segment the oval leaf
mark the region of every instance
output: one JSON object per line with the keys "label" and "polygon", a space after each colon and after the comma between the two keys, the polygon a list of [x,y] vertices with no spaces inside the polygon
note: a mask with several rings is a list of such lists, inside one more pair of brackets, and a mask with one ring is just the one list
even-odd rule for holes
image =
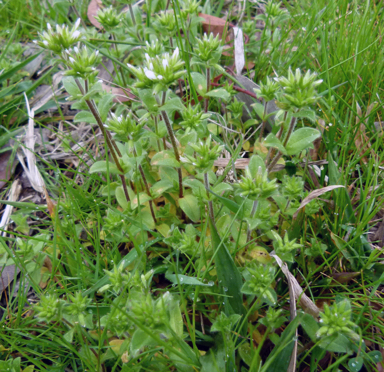
{"label": "oval leaf", "polygon": [[288,155],[295,155],[299,153],[310,146],[314,140],[315,140],[322,135],[318,130],[311,128],[300,128],[293,133],[288,141],[286,146],[286,150]]}
{"label": "oval leaf", "polygon": [[179,198],[179,203],[180,207],[193,222],[196,222],[200,220],[200,209],[199,205],[198,200],[194,195],[189,194],[180,199]]}

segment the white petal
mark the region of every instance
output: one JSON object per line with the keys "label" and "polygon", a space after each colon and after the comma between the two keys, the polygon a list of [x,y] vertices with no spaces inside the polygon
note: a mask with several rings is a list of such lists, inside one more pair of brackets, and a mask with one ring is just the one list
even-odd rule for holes
{"label": "white petal", "polygon": [[163,76],[161,75],[157,75],[157,78],[160,80],[164,79],[163,78]]}
{"label": "white petal", "polygon": [[133,65],[132,65],[128,63],[127,64],[128,68],[134,68]]}
{"label": "white petal", "polygon": [[51,26],[50,23],[47,23],[47,29],[50,30],[51,30]]}
{"label": "white petal", "polygon": [[79,53],[79,51],[78,47],[74,46],[76,47],[73,48],[76,53]]}
{"label": "white petal", "polygon": [[162,66],[163,64],[164,69],[169,65],[168,62],[168,60],[167,59],[163,59],[162,62]]}
{"label": "white petal", "polygon": [[156,78],[156,74],[152,71],[145,67],[144,68],[144,73],[148,79],[153,80],[157,79]]}
{"label": "white petal", "polygon": [[43,44],[46,46],[50,45],[49,44],[47,40],[43,40]]}
{"label": "white petal", "polygon": [[69,60],[73,63],[75,63],[75,62],[74,58],[70,57],[69,56]]}
{"label": "white petal", "polygon": [[99,54],[99,50],[96,50],[95,53],[96,58]]}
{"label": "white petal", "polygon": [[80,36],[80,31],[77,30],[73,32],[72,37],[75,38],[76,38]]}
{"label": "white petal", "polygon": [[173,54],[173,58],[178,58],[179,54],[179,49],[177,46]]}
{"label": "white petal", "polygon": [[76,30],[79,26],[81,21],[80,18],[78,18],[74,26],[74,27]]}
{"label": "white petal", "polygon": [[32,42],[36,44],[37,44],[37,40],[33,40]]}
{"label": "white petal", "polygon": [[150,61],[150,57],[147,52],[146,54],[145,52],[145,57],[148,63],[150,63],[151,59]]}

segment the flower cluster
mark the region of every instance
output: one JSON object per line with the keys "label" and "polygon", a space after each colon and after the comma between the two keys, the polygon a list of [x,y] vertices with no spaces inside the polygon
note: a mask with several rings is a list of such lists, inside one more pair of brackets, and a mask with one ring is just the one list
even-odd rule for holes
{"label": "flower cluster", "polygon": [[131,275],[128,273],[124,272],[124,266],[125,265],[121,264],[117,267],[116,265],[114,266],[113,271],[104,270],[105,272],[108,276],[110,282],[111,283],[104,286],[99,289],[99,292],[103,292],[109,289],[110,289],[116,294],[118,294],[125,289],[126,289],[131,279]]}
{"label": "flower cluster", "polygon": [[67,49],[62,53],[62,57],[65,62],[70,69],[64,72],[66,76],[72,76],[80,78],[87,80],[93,81],[98,74],[96,67],[101,61],[98,50],[90,52],[86,46],[79,48],[75,47],[72,49]]}
{"label": "flower cluster", "polygon": [[110,30],[116,27],[120,24],[120,18],[118,15],[116,10],[111,7],[108,8],[99,10],[95,18],[106,30]]}
{"label": "flower cluster", "polygon": [[197,45],[194,50],[199,60],[205,64],[210,66],[217,62],[221,55],[222,50],[220,38],[218,34],[215,38],[211,32],[209,36],[204,32],[203,39],[196,39]]}
{"label": "flower cluster", "polygon": [[282,188],[283,195],[288,197],[289,200],[295,199],[301,196],[303,192],[304,188],[304,181],[299,177],[291,177],[287,175],[283,177]]}
{"label": "flower cluster", "polygon": [[210,117],[210,114],[204,113],[204,112],[200,110],[200,106],[198,105],[197,104],[194,108],[193,106],[189,104],[189,106],[184,108],[182,112],[182,116],[183,120],[179,123],[182,127],[186,128],[187,133],[191,131],[192,130],[197,130],[206,119]]}
{"label": "flower cluster", "polygon": [[323,80],[316,80],[317,76],[317,73],[311,73],[309,69],[305,75],[302,74],[300,69],[296,69],[295,74],[289,67],[288,77],[280,77],[275,79],[283,89],[283,93],[279,99],[278,106],[285,110],[294,109],[300,109],[316,102],[319,98],[315,88],[321,84]]}
{"label": "flower cluster", "polygon": [[241,289],[242,293],[247,294],[253,294],[259,297],[265,301],[270,304],[275,304],[276,300],[276,295],[275,291],[271,287],[274,280],[275,274],[275,268],[270,265],[255,264],[254,266],[248,267],[246,272],[244,274],[246,281]]}
{"label": "flower cluster", "polygon": [[270,328],[272,332],[277,329],[281,327],[283,323],[287,321],[287,319],[286,318],[282,316],[282,309],[277,310],[272,307],[269,307],[265,315],[265,317],[260,320],[260,323]]}
{"label": "flower cluster", "polygon": [[80,24],[80,19],[78,19],[74,25],[71,30],[67,25],[56,25],[55,31],[48,22],[47,26],[47,30],[40,34],[39,32],[40,40],[34,40],[33,42],[45,49],[51,50],[53,53],[59,54],[63,51],[69,48],[76,43],[82,39],[82,35],[78,29]]}
{"label": "flower cluster", "polygon": [[360,339],[359,335],[350,328],[357,326],[351,321],[351,310],[349,302],[346,300],[334,304],[331,308],[324,302],[324,313],[320,313],[320,322],[322,325],[320,329],[316,332],[317,337],[331,336],[341,334],[343,334],[351,338],[356,341]]}
{"label": "flower cluster", "polygon": [[269,101],[271,101],[275,99],[275,95],[280,88],[279,83],[275,82],[268,77],[267,76],[267,81],[264,85],[261,81],[259,88],[255,88],[254,90],[259,99],[260,98],[261,98],[268,102]]}
{"label": "flower cluster", "polygon": [[127,115],[122,115],[118,116],[112,113],[110,119],[109,117],[105,125],[106,128],[122,137],[125,137],[124,140],[129,139],[134,141],[139,139],[143,133],[143,127],[145,123],[137,123],[133,118],[131,112]]}
{"label": "flower cluster", "polygon": [[62,316],[63,309],[65,302],[61,300],[55,295],[48,295],[42,297],[40,303],[34,307],[35,311],[36,311],[38,320],[42,322],[48,322],[61,320]]}
{"label": "flower cluster", "polygon": [[196,153],[196,158],[189,155],[185,154],[186,155],[180,159],[185,163],[193,164],[197,171],[203,172],[207,172],[212,167],[215,160],[219,157],[223,150],[224,146],[216,144],[211,147],[211,136],[209,136],[205,142],[201,141],[197,144],[190,144],[190,146]]}
{"label": "flower cluster", "polygon": [[293,262],[293,251],[297,250],[297,249],[301,248],[301,245],[296,243],[295,240],[289,241],[288,233],[286,233],[283,239],[275,232],[273,232],[274,238],[275,236],[275,240],[273,243],[274,248],[276,253],[281,259],[286,261]]}
{"label": "flower cluster", "polygon": [[163,53],[163,47],[162,42],[161,44],[157,38],[156,40],[152,40],[150,44],[147,40],[146,43],[146,49],[145,49],[148,55],[152,58],[153,58],[162,53]]}
{"label": "flower cluster", "polygon": [[167,87],[175,81],[183,76],[185,72],[183,69],[185,63],[179,57],[179,48],[176,48],[172,55],[165,53],[162,56],[150,57],[149,54],[145,54],[145,64],[143,67],[137,68],[129,64],[128,67],[133,74],[138,78],[139,82],[134,85],[138,88],[154,88],[154,94],[155,94]]}
{"label": "flower cluster", "polygon": [[269,181],[267,175],[267,170],[263,171],[260,166],[254,179],[248,167],[245,172],[245,176],[241,176],[241,180],[238,184],[238,186],[242,191],[241,196],[248,196],[252,200],[256,200],[259,198],[265,199],[273,195],[277,189],[276,179]]}

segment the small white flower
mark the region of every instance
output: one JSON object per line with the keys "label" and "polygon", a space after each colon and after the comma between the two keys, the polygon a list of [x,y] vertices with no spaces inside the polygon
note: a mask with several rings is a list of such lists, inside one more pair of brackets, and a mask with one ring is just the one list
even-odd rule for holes
{"label": "small white flower", "polygon": [[128,68],[134,68],[134,66],[128,63],[127,64]]}
{"label": "small white flower", "polygon": [[75,63],[75,62],[74,58],[70,57],[69,56],[69,60],[73,63]]}
{"label": "small white flower", "polygon": [[169,64],[168,65],[168,60],[167,59],[163,59],[162,62],[162,64],[164,68],[165,70],[166,68]]}
{"label": "small white flower", "polygon": [[145,67],[144,68],[144,73],[148,79],[152,80],[156,80],[156,74],[152,71]]}
{"label": "small white flower", "polygon": [[47,29],[50,30],[51,30],[51,26],[50,23],[47,23]]}
{"label": "small white flower", "polygon": [[56,25],[56,30],[59,34],[60,32],[60,27],[57,23]]}
{"label": "small white flower", "polygon": [[49,44],[47,40],[43,40],[43,44],[46,46],[50,45]]}
{"label": "small white flower", "polygon": [[79,53],[79,51],[78,47],[74,46],[76,47],[73,48],[76,53]]}
{"label": "small white flower", "polygon": [[150,63],[151,60],[149,55],[147,54],[149,53],[145,53],[145,57],[148,63]]}
{"label": "small white flower", "polygon": [[73,32],[72,36],[73,38],[77,38],[80,34],[80,31],[76,30],[77,31]]}
{"label": "small white flower", "polygon": [[37,44],[37,40],[33,40],[32,42],[36,44]]}
{"label": "small white flower", "polygon": [[103,83],[103,81],[102,80],[98,80],[98,83]]}
{"label": "small white flower", "polygon": [[163,77],[162,75],[158,75],[157,77],[160,81],[161,79],[162,81]]}
{"label": "small white flower", "polygon": [[178,58],[179,54],[179,49],[177,46],[173,54],[173,58]]}
{"label": "small white flower", "polygon": [[74,28],[77,29],[79,27],[81,20],[79,17],[75,23]]}
{"label": "small white flower", "polygon": [[123,117],[122,119],[122,115],[118,117],[117,119],[121,124]]}
{"label": "small white flower", "polygon": [[96,50],[95,53],[96,58],[99,54],[99,50]]}

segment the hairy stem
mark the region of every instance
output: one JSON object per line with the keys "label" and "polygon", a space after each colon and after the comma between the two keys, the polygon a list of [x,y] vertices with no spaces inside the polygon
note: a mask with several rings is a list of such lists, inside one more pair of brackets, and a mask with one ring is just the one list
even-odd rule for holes
{"label": "hairy stem", "polygon": [[[208,66],[206,71],[207,87],[207,94],[210,90],[210,69]],[[209,104],[209,97],[207,97],[205,98],[204,107],[204,112],[207,113]]]}
{"label": "hairy stem", "polygon": [[[213,204],[212,200],[209,200],[208,203],[209,215],[213,223],[215,223],[214,213]],[[209,190],[208,192],[209,186],[209,182],[208,173],[204,173],[204,183],[205,185],[208,198],[209,198]]]}
{"label": "hairy stem", "polygon": [[[145,186],[146,191],[149,196],[151,196],[150,190],[146,178],[144,171],[141,165],[139,165],[139,170]],[[157,220],[154,212],[153,203],[151,199],[149,202],[149,203],[151,214],[153,219],[155,223],[156,224],[157,224]]]}
{"label": "hairy stem", "polygon": [[[253,204],[250,216],[251,220],[253,218],[256,212],[257,207],[258,203],[258,201],[256,200],[252,202],[254,203]],[[248,224],[247,233],[247,244],[250,240],[251,236],[251,230]]]}
{"label": "hairy stem", "polygon": [[[106,131],[103,124],[100,116],[96,108],[93,103],[89,100],[85,100],[86,103],[92,114],[95,118],[101,132],[104,136],[107,146],[110,151],[117,168],[121,174],[119,174],[121,179],[125,195],[128,202],[130,201],[126,183],[123,170],[119,162],[118,156],[121,157],[121,154],[116,144],[111,137],[108,131]],[[84,90],[81,84],[78,79],[74,79],[81,93],[84,95]]]}

